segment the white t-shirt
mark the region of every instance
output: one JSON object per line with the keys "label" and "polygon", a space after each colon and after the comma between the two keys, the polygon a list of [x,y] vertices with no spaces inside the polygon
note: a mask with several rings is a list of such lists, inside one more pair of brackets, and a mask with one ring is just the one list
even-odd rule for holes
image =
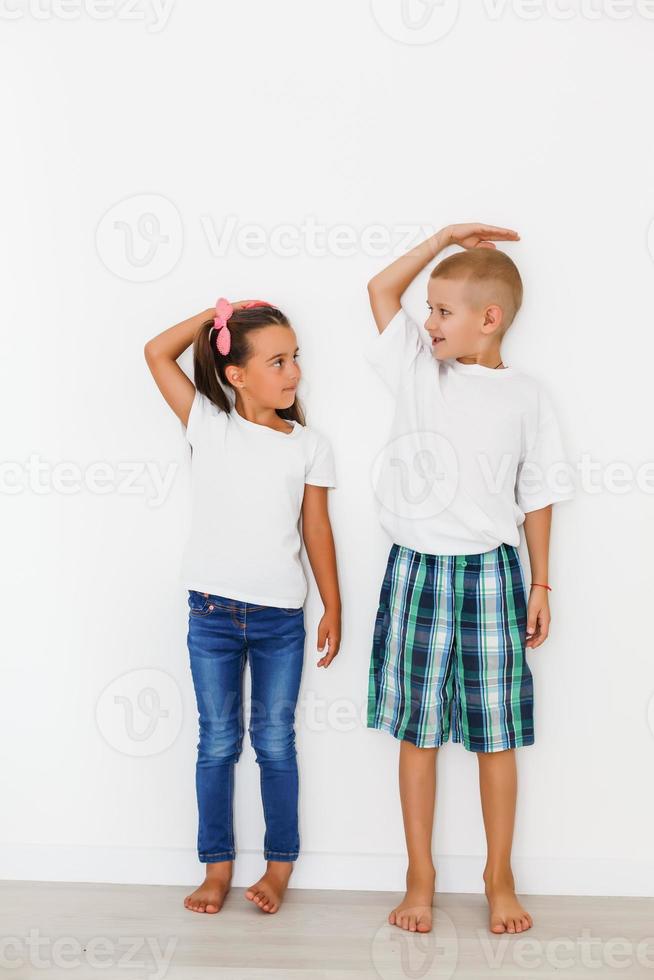
{"label": "white t-shirt", "polygon": [[379,521],[395,543],[428,554],[469,554],[489,551],[504,543],[519,546],[519,528],[528,512],[574,496],[575,488],[550,399],[533,378],[512,367],[496,369],[475,364],[462,364],[454,358],[438,360],[432,351],[430,339],[402,308],[383,331],[368,342],[363,352],[395,397],[395,410],[390,435],[374,461],[372,475]]}
{"label": "white t-shirt", "polygon": [[185,435],[192,447],[191,464],[192,513],[190,534],[182,561],[182,578],[187,588],[256,604],[299,609],[304,603],[308,586],[300,558],[301,542],[299,524],[305,484],[336,487],[334,460],[329,441],[317,431],[293,421],[293,431],[287,434],[244,419],[234,408],[227,414],[196,389]]}

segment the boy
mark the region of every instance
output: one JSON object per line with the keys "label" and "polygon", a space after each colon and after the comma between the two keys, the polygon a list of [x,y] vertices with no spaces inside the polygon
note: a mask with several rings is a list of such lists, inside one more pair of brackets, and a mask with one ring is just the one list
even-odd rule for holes
{"label": "boy", "polygon": [[[450,737],[477,753],[487,852],[484,880],[492,933],[520,933],[534,923],[516,897],[510,859],[517,785],[514,749],[534,742],[532,676],[524,653],[544,643],[550,627],[548,557],[552,503],[575,496],[550,400],[531,377],[502,363],[500,344],[522,303],[522,282],[513,261],[490,240],[518,240],[519,234],[507,229],[472,224],[447,226],[383,270],[367,285],[378,332],[365,354],[395,396],[395,410],[389,442],[375,463],[375,485],[380,521],[393,540],[382,584],[370,660],[367,724],[400,738],[399,783],[408,856],[405,899],[389,914],[388,922],[415,932],[431,930],[435,875],[431,849],[434,812],[436,751]],[[434,267],[428,285],[427,340],[401,307],[401,296],[417,274],[443,249],[454,243],[463,248]],[[523,521],[531,568],[529,599],[518,552],[519,526]]]}

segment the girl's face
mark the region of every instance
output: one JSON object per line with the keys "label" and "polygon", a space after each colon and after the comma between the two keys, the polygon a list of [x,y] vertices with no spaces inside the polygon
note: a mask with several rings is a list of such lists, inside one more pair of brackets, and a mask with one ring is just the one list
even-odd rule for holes
{"label": "girl's face", "polygon": [[262,406],[278,409],[291,407],[296,397],[296,392],[301,375],[301,370],[298,362],[299,354],[296,336],[292,328],[273,324],[264,328],[253,331],[248,338],[252,349],[252,354],[244,367],[230,367],[227,375],[238,391],[240,384],[244,384],[249,394],[255,398]]}

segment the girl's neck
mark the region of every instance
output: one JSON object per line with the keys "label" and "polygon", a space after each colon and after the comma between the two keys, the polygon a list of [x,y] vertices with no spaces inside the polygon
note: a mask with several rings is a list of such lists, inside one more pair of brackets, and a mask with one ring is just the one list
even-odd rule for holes
{"label": "girl's neck", "polygon": [[251,402],[246,405],[243,398],[237,395],[235,401],[234,410],[243,418],[252,423],[268,427],[286,433],[292,430],[292,424],[283,419],[279,416],[274,408],[269,408],[253,405]]}

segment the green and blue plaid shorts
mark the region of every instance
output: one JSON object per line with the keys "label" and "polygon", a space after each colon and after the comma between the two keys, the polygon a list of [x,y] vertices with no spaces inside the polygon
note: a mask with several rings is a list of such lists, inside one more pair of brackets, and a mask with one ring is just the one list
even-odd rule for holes
{"label": "green and blue plaid shorts", "polygon": [[523,571],[517,547],[504,544],[489,552],[460,555],[430,555],[393,543],[389,554],[376,616],[369,672],[367,727],[381,729],[421,747],[436,747],[451,738],[471,751],[492,752],[534,743],[532,674],[526,660],[527,597]]}

